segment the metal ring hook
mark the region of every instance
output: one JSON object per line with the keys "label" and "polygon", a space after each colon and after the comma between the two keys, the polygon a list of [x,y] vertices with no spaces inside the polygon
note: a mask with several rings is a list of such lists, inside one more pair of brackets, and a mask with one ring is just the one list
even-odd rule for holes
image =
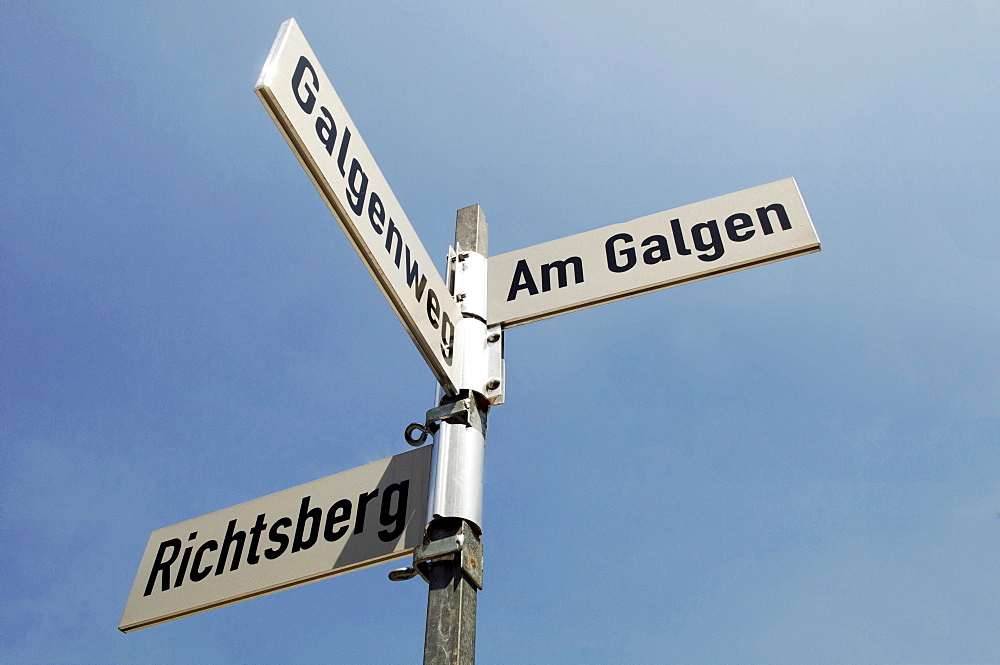
{"label": "metal ring hook", "polygon": [[[423,445],[428,437],[432,432],[430,429],[418,423],[412,423],[405,428],[404,437],[409,445],[416,447]],[[421,433],[415,439],[412,435],[415,431],[419,431]]]}

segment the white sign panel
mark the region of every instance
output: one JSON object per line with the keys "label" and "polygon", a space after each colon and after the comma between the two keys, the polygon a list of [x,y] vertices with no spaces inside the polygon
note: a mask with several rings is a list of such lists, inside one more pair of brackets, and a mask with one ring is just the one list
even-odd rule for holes
{"label": "white sign panel", "polygon": [[445,391],[456,394],[457,361],[454,357],[456,325],[461,312],[402,209],[294,19],[290,19],[282,25],[254,89],[421,352]]}
{"label": "white sign panel", "polygon": [[123,633],[409,555],[422,541],[433,445],[418,449],[276,493],[152,532],[146,547],[119,628]]}
{"label": "white sign panel", "polygon": [[791,178],[489,258],[488,263],[488,317],[490,325],[500,324],[509,327],[637,295],[820,250],[820,243],[794,180]]}

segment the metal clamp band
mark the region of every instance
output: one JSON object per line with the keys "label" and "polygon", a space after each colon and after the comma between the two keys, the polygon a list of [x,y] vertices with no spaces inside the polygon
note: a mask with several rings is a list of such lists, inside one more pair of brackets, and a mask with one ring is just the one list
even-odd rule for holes
{"label": "metal clamp band", "polygon": [[[478,429],[485,438],[486,428],[486,412],[478,406],[475,396],[468,390],[462,392],[461,398],[441,405],[427,411],[425,415],[425,424],[413,423],[409,424],[404,433],[405,440],[412,446],[419,446],[426,442],[427,437],[436,433],[439,428],[438,423],[444,421],[455,424],[461,424]],[[420,432],[419,436],[414,436],[414,432]]]}
{"label": "metal clamp band", "polygon": [[427,543],[416,548],[413,553],[413,566],[394,570],[388,574],[390,581],[406,581],[418,575],[428,582],[428,570],[431,562],[457,555],[460,566],[464,574],[477,589],[483,590],[483,556],[482,543],[471,529],[468,523],[463,523],[462,532],[458,535]]}

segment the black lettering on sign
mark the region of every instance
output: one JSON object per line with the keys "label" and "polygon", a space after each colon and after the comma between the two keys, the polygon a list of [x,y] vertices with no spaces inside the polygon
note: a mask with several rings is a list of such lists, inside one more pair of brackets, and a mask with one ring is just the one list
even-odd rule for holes
{"label": "black lettering on sign", "polygon": [[320,112],[321,116],[317,117],[315,125],[316,131],[318,137],[325,147],[328,154],[332,156],[337,134],[336,124],[332,116],[329,111],[325,106],[320,106]]}
{"label": "black lettering on sign", "polygon": [[551,290],[551,283],[550,281],[552,269],[556,271],[558,279],[558,285],[560,289],[568,286],[567,265],[572,265],[574,269],[574,273],[575,283],[578,284],[584,281],[583,266],[581,257],[571,257],[563,261],[557,261],[547,264],[541,265],[542,277],[542,291],[546,292]]}
{"label": "black lettering on sign", "polygon": [[378,194],[373,191],[370,196],[368,211],[369,219],[374,230],[380,235],[384,232],[385,212],[383,204]]}
{"label": "black lettering on sign", "polygon": [[224,572],[227,557],[231,546],[235,543],[236,547],[230,570],[234,571],[238,569],[242,552],[246,538],[246,533],[242,531],[235,531],[237,520],[234,519],[229,522],[226,534],[223,540],[222,547],[218,561],[215,570],[215,575],[220,575]]}
{"label": "black lettering on sign", "polygon": [[271,542],[275,544],[275,547],[268,548],[264,553],[265,557],[270,560],[275,559],[282,555],[287,548],[289,543],[289,537],[285,534],[281,532],[281,529],[292,527],[292,521],[288,516],[279,518],[273,523],[269,532],[269,538]]}
{"label": "black lettering on sign", "polygon": [[378,495],[379,491],[377,488],[371,492],[363,493],[359,495],[358,499],[357,516],[355,522],[354,535],[363,533],[367,509],[368,504]]}
{"label": "black lettering on sign", "polygon": [[[167,591],[170,587],[169,569],[172,564],[180,552],[182,545],[180,539],[173,538],[160,543],[154,563],[151,570],[143,596],[147,596],[151,593],[157,577],[162,573],[162,580],[161,591]],[[168,547],[172,548],[172,552],[167,560],[165,560],[166,551]]]}
{"label": "black lettering on sign", "polygon": [[394,262],[397,267],[401,267],[401,261],[403,242],[401,234],[392,219],[390,217],[386,234],[385,249],[392,255],[393,238],[397,238],[395,251]]}
{"label": "black lettering on sign", "polygon": [[[181,586],[184,580],[193,546],[189,546],[185,549],[174,585],[175,588]],[[188,540],[191,541],[197,537],[197,532],[192,532],[189,536]]]}
{"label": "black lettering on sign", "polygon": [[[716,219],[690,225],[687,238],[680,219],[671,219],[669,224],[675,252],[679,256],[691,255],[696,250],[698,260],[709,262],[722,258],[726,250],[725,238],[735,243],[747,241],[755,235],[754,221],[750,214],[739,212],[729,216],[723,224],[724,236]],[[605,252],[608,270],[614,273],[627,272],[637,265],[638,261],[631,234],[622,232],[611,236],[605,243]],[[671,259],[671,248],[667,235],[652,234],[641,242],[643,264],[654,265]],[[775,203],[766,207],[756,208],[756,215],[764,235],[774,233],[773,221],[777,221],[782,230],[788,230],[792,227],[786,211],[781,204]],[[514,281],[508,301],[512,299],[518,289],[527,287]],[[530,280],[530,272],[526,264],[518,266],[516,275],[527,274]],[[543,291],[548,290],[543,283]]]}
{"label": "black lettering on sign", "polygon": [[351,137],[351,130],[345,125],[343,134],[343,138],[340,149],[337,162],[339,170],[342,176],[346,175],[345,166],[345,162]]}
{"label": "black lettering on sign", "polygon": [[442,356],[445,362],[450,365],[453,359],[455,327],[447,312],[441,312],[441,350]]}
{"label": "black lettering on sign", "polygon": [[363,209],[368,187],[368,177],[363,171],[360,163],[353,158],[348,179],[348,186],[345,190],[348,198],[349,205],[356,215],[361,215]]}
{"label": "black lettering on sign", "polygon": [[440,303],[435,292],[431,289],[428,290],[427,311],[428,320],[435,329],[439,328]]}
{"label": "black lettering on sign", "polygon": [[787,230],[791,229],[791,224],[784,207],[780,203],[775,203],[765,207],[761,207],[756,209],[757,216],[764,234],[769,234],[773,233],[769,213],[774,211],[782,230]]}
{"label": "black lettering on sign", "polygon": [[[347,116],[334,117],[339,106],[333,103],[335,95],[332,90],[328,93],[329,101],[324,106],[320,93],[321,86],[318,77],[318,70],[306,56],[300,56],[289,82],[297,105],[308,116],[317,113],[313,122],[318,142],[332,159],[336,152],[336,166],[344,180],[337,188],[343,187],[343,194],[336,194],[336,200],[347,203],[347,208],[358,218],[363,218],[366,210],[369,223],[376,234],[385,236],[384,247],[400,273],[395,277],[404,279],[419,305],[427,286],[428,277],[421,273],[417,261],[413,258],[410,245],[419,247],[419,240],[403,236],[403,232],[392,220],[393,212],[398,219],[401,211],[387,210],[385,200],[375,191],[377,184],[368,177],[378,169],[372,162],[360,162],[368,155],[351,153],[350,146],[352,133]],[[441,329],[441,358],[445,364],[451,365],[453,361],[454,324],[446,317],[440,316],[447,294],[429,293],[426,309],[427,322],[435,329]],[[259,561],[259,550],[252,547],[250,555],[254,561]],[[395,301],[394,292],[386,291],[391,300]],[[407,264],[403,265],[404,250]],[[379,265],[385,257],[378,257]],[[339,150],[336,145],[339,137],[340,141]],[[223,553],[229,552],[224,546]]]}
{"label": "black lettering on sign", "polygon": [[529,268],[526,260],[522,259],[517,263],[507,299],[508,302],[514,300],[520,290],[527,289],[529,295],[535,295],[539,292]]}
{"label": "black lettering on sign", "polygon": [[[316,72],[312,65],[305,56],[301,56],[294,71],[291,82],[294,95],[301,109],[307,114],[311,114],[316,102],[316,94],[319,90],[319,84]],[[311,89],[308,83],[300,87],[303,76],[307,69],[311,75],[312,85]],[[302,87],[308,95],[304,98],[299,94]]]}
{"label": "black lettering on sign", "polygon": [[332,542],[338,540],[348,532],[349,526],[345,525],[337,529],[333,529],[336,525],[350,520],[352,512],[352,504],[350,500],[346,499],[341,499],[334,503],[329,510],[326,521],[324,531],[324,537],[327,541]]}
{"label": "black lettering on sign", "polygon": [[649,247],[643,253],[643,260],[645,264],[650,265],[671,259],[667,239],[661,235],[652,235],[643,240],[641,247]]}
{"label": "black lettering on sign", "polygon": [[[309,508],[309,504],[311,497],[307,496],[301,500],[300,508],[293,541],[292,552],[309,549],[317,541],[322,520],[322,509],[318,507]],[[310,524],[310,532],[308,536],[305,536],[305,524],[307,520]]]}
{"label": "black lettering on sign", "polygon": [[206,551],[214,551],[218,549],[218,543],[214,540],[208,540],[199,547],[192,563],[192,568],[190,577],[193,582],[197,582],[207,577],[210,573],[212,569],[211,564],[202,569],[202,558]]}
{"label": "black lettering on sign", "polygon": [[[631,246],[618,246],[618,243],[633,243],[633,237],[627,233],[620,233],[611,237],[605,242],[605,250],[608,268],[611,272],[618,273],[625,272],[633,268],[637,263],[636,250]],[[666,236],[655,234],[644,239],[640,246],[646,248],[643,252],[642,256],[644,264],[650,265],[669,260],[671,257],[669,245]]]}
{"label": "black lettering on sign", "polygon": [[[388,543],[398,539],[405,530],[409,513],[408,497],[410,480],[388,484],[382,492],[378,487],[358,494],[356,504],[347,498],[338,499],[325,511],[323,506],[311,505],[312,496],[300,498],[296,517],[280,516],[268,525],[266,512],[258,514],[249,532],[238,528],[238,519],[229,519],[223,539],[206,539],[199,543],[197,531],[190,532],[185,548],[180,538],[171,538],[158,543],[156,555],[148,576],[143,595],[148,596],[156,590],[165,592],[183,585],[186,580],[197,583],[209,577],[214,570],[215,575],[238,570],[246,550],[246,563],[252,566],[267,560],[277,559],[287,552],[292,554],[324,544],[319,535],[329,544],[351,535],[364,537],[366,521],[377,519],[379,529],[368,537]],[[216,562],[206,561],[214,551],[219,553]],[[270,547],[262,551],[264,536],[269,540]],[[442,321],[442,327],[454,329],[450,322]]]}
{"label": "black lettering on sign", "polygon": [[729,239],[735,242],[741,242],[749,239],[754,235],[753,222],[752,218],[746,213],[736,213],[727,218],[724,224]]}
{"label": "black lettering on sign", "polygon": [[[566,259],[540,265],[542,287],[541,292],[547,292],[552,290],[552,274],[555,273],[558,288],[564,288],[568,286],[568,265],[573,267],[574,285],[584,282],[584,267],[581,257],[574,256]],[[507,297],[508,302],[514,300],[520,290],[527,290],[529,295],[537,295],[539,290],[526,260],[521,258],[516,265],[510,288]]]}
{"label": "black lettering on sign", "polygon": [[[401,482],[389,485],[383,494],[380,513],[380,524],[384,527],[393,527],[380,530],[377,535],[384,542],[389,542],[399,537],[405,527],[409,481],[405,480]],[[393,499],[394,497],[396,506],[394,512],[392,508]]]}
{"label": "black lettering on sign", "polygon": [[[724,253],[724,249],[718,228],[717,220],[713,219],[702,223],[696,224],[691,228],[691,232],[695,247],[699,252],[706,252],[697,256],[701,261],[713,261],[721,257]],[[708,239],[705,238],[705,231],[708,231]],[[708,250],[712,250],[710,254]]]}
{"label": "black lettering on sign", "polygon": [[260,560],[259,549],[260,539],[262,532],[266,530],[267,524],[265,521],[266,514],[259,514],[256,519],[254,526],[250,529],[251,541],[247,557],[247,563],[251,565],[257,564]]}
{"label": "black lettering on sign", "polygon": [[415,260],[411,261],[410,248],[407,246],[405,250],[406,262],[406,276],[407,286],[413,286],[417,302],[420,302],[425,288],[427,280],[425,276],[419,274],[419,266]]}
{"label": "black lettering on sign", "polygon": [[[605,248],[608,268],[611,272],[619,273],[627,271],[636,265],[636,258],[634,249],[630,247],[626,247],[622,249],[617,249],[614,244],[618,242],[632,243],[633,238],[630,234],[624,233],[619,233],[608,239],[605,244]],[[620,261],[619,258],[625,259]]]}
{"label": "black lettering on sign", "polygon": [[676,250],[678,255],[686,256],[692,253],[685,244],[683,235],[680,226],[680,219],[673,219],[670,223]]}

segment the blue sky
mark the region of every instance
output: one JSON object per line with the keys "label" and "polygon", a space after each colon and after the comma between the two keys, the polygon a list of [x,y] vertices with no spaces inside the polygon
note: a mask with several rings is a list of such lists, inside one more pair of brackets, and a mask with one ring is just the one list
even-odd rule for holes
{"label": "blue sky", "polygon": [[281,21],[295,16],[428,251],[443,259],[458,208],[478,202],[490,222],[490,251],[497,254],[793,176],[823,242],[823,252],[512,329],[507,334],[507,403],[491,413],[485,483],[486,590],[478,598],[480,663],[1000,663],[1000,481],[1000,237],[996,223],[1000,200],[1000,4],[985,2],[425,3],[4,3],[0,9],[4,93],[0,99],[0,535],[0,661],[33,663],[415,662],[421,654],[426,588],[422,582],[390,583],[384,565],[124,635],[115,630],[150,531],[404,451],[403,429],[433,404],[432,376],[251,89]]}

